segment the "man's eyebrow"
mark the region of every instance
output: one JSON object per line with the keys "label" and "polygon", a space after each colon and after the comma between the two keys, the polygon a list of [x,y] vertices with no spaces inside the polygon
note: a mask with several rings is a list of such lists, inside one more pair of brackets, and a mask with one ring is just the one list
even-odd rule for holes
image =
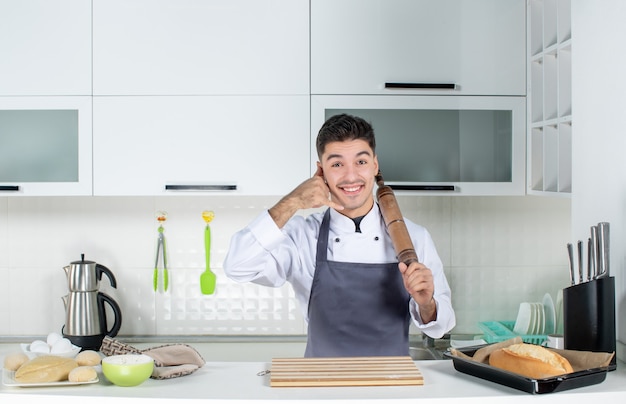
{"label": "man's eyebrow", "polygon": [[[327,161],[334,158],[341,158],[344,156],[340,154],[331,154],[326,158],[326,162]],[[358,157],[364,155],[371,156],[371,154],[369,151],[365,150],[358,153],[357,153],[356,157]]]}

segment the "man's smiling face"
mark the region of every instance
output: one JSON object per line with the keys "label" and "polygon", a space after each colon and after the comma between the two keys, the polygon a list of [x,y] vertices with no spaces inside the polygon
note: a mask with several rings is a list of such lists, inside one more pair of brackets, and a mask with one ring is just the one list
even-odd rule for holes
{"label": "man's smiling face", "polygon": [[378,163],[377,158],[367,142],[360,139],[345,141],[327,143],[318,165],[322,168],[324,177],[330,190],[332,200],[344,206],[344,210],[340,211],[344,215],[352,218],[365,215],[371,208],[374,202],[373,191],[375,180],[375,176],[378,172]]}

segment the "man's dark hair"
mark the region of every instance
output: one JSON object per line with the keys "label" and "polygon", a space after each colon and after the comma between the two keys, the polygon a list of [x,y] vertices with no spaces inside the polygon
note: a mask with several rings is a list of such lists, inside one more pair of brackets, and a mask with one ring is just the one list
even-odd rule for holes
{"label": "man's dark hair", "polygon": [[346,114],[339,114],[331,117],[323,124],[318,133],[316,144],[317,153],[320,159],[327,144],[333,142],[338,142],[352,140],[361,139],[367,142],[375,155],[375,149],[376,143],[373,129],[371,125],[363,119],[358,117]]}

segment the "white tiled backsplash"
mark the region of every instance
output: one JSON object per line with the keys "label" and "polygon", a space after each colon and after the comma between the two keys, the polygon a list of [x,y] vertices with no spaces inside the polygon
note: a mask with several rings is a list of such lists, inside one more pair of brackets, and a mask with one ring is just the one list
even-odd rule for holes
{"label": "white tiled backsplash", "polygon": [[[306,328],[290,287],[275,289],[248,284],[237,284],[225,278],[221,267],[232,234],[244,226],[262,210],[274,204],[279,197],[224,197],[170,196],[166,197],[0,197],[0,336],[44,335],[52,331],[60,331],[65,321],[61,297],[68,292],[63,266],[80,259],[80,254],[109,268],[117,279],[117,289],[111,288],[104,276],[101,289],[119,303],[123,313],[120,336],[189,335],[304,335]],[[520,301],[540,301],[546,292],[556,295],[557,290],[568,285],[566,246],[570,236],[570,200],[561,198],[531,197],[414,197],[398,196],[403,215],[429,228],[443,261],[452,292],[457,318],[456,333],[480,333],[476,323],[488,320],[515,320]],[[168,219],[164,225],[167,244],[171,288],[165,293],[152,291],[152,278],[155,260],[158,223],[154,213],[159,210],[168,211]],[[200,275],[204,269],[204,223],[200,213],[207,209],[215,212],[212,228],[211,266],[217,277],[216,294],[202,296],[199,285]]]}

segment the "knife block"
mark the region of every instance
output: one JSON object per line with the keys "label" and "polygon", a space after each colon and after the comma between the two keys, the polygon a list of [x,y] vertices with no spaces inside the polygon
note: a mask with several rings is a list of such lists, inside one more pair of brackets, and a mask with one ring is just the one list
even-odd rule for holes
{"label": "knife block", "polygon": [[[615,301],[615,277],[606,277],[585,282],[563,289],[563,304],[564,348],[570,350],[601,352],[616,352]],[[616,366],[616,358],[614,355],[608,370],[614,370]]]}

